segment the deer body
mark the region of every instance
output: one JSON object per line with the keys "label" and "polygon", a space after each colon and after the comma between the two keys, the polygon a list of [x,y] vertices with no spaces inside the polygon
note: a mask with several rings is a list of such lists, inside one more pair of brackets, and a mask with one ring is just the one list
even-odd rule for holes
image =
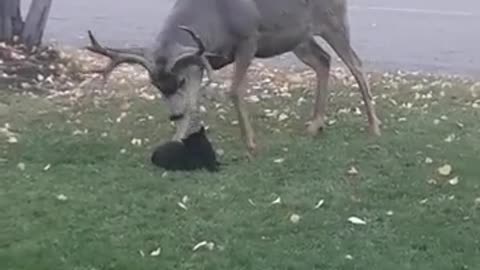
{"label": "deer body", "polygon": [[200,127],[197,111],[198,96],[204,70],[210,78],[212,71],[233,63],[233,70],[230,94],[238,115],[241,132],[250,153],[254,154],[256,150],[255,136],[243,100],[247,70],[254,58],[269,58],[289,52],[293,52],[299,60],[314,70],[317,75],[317,85],[313,117],[308,130],[314,136],[324,125],[326,102],[328,96],[327,85],[330,66],[330,55],[318,45],[314,37],[319,36],[325,39],[342,59],[351,71],[358,83],[365,104],[370,130],[373,134],[380,135],[379,122],[372,104],[370,90],[361,68],[361,62],[350,45],[346,0],[177,0],[152,46],[139,52],[131,50],[130,57],[127,49],[121,50],[101,47],[91,34],[92,46],[88,49],[112,58],[113,62],[104,72],[106,76],[117,65],[123,62],[138,63],[148,70],[153,84],[163,93],[173,119],[177,122],[177,128],[173,140],[181,140]]}

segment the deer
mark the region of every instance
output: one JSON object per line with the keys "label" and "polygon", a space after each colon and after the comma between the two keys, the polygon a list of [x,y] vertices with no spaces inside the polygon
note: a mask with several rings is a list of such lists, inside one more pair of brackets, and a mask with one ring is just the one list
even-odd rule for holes
{"label": "deer", "polygon": [[214,72],[228,65],[233,65],[228,95],[234,106],[241,134],[249,158],[258,154],[256,138],[244,100],[248,70],[255,59],[270,58],[291,52],[303,63],[316,73],[316,87],[313,104],[313,115],[307,126],[307,133],[313,136],[324,130],[328,95],[328,82],[331,65],[331,55],[317,43],[315,37],[323,38],[346,65],[358,84],[367,118],[369,133],[374,136],[381,136],[380,127],[381,123],[376,113],[370,88],[363,70],[362,61],[352,47],[350,37],[350,28],[347,9],[347,0],[176,0],[152,45],[144,48],[112,48],[101,45],[88,29],[90,44],[87,48],[91,52],[111,58],[107,66],[90,72],[102,74],[105,80],[116,67],[124,63],[140,65],[147,70],[151,84],[159,90],[169,112],[169,118],[175,125],[175,132],[171,141],[180,141],[201,128],[198,102],[204,76],[208,84],[214,80]]}

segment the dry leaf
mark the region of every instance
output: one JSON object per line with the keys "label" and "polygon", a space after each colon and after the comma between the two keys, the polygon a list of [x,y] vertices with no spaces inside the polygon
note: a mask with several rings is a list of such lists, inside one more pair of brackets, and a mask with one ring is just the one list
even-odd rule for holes
{"label": "dry leaf", "polygon": [[437,180],[433,179],[429,179],[427,182],[428,184],[435,185],[438,183]]}
{"label": "dry leaf", "polygon": [[444,140],[445,142],[450,143],[454,141],[456,137],[456,136],[455,134],[451,134],[446,138]]}
{"label": "dry leaf", "polygon": [[142,145],[142,140],[140,139],[134,138],[131,140],[131,144],[133,145],[140,146]]}
{"label": "dry leaf", "polygon": [[281,202],[281,198],[279,197],[270,203],[272,204],[270,205],[280,204]]}
{"label": "dry leaf", "polygon": [[51,164],[47,164],[43,169],[44,171],[48,171],[51,167]]}
{"label": "dry leaf", "polygon": [[480,205],[480,197],[479,197],[474,200],[474,201],[476,205]]}
{"label": "dry leaf", "polygon": [[248,201],[252,206],[256,206],[256,205],[252,199],[248,199]]}
{"label": "dry leaf", "polygon": [[455,177],[453,178],[448,181],[450,185],[457,185],[459,182],[459,178],[457,177]]}
{"label": "dry leaf", "polygon": [[321,200],[315,205],[314,209],[318,209],[324,205],[324,200],[323,199]]}
{"label": "dry leaf", "polygon": [[345,258],[348,260],[353,260],[353,256],[349,254],[348,254],[344,256],[346,257]]}
{"label": "dry leaf", "polygon": [[188,210],[187,206],[183,203],[182,202],[178,202],[177,205],[183,209],[186,210]]}
{"label": "dry leaf", "polygon": [[362,114],[361,110],[357,107],[355,107],[353,111],[353,114],[358,116]]}
{"label": "dry leaf", "polygon": [[327,125],[330,126],[334,125],[337,121],[338,120],[332,119],[330,120],[328,120]]}
{"label": "dry leaf", "polygon": [[348,221],[353,224],[360,225],[365,225],[367,224],[366,221],[363,220],[357,217],[353,216],[349,218],[348,217]]}
{"label": "dry leaf", "polygon": [[426,157],[425,162],[427,164],[432,164],[433,162],[433,161],[430,157]]}
{"label": "dry leaf", "polygon": [[159,246],[158,248],[150,252],[150,256],[155,257],[159,256],[161,253],[161,249]]}
{"label": "dry leaf", "polygon": [[193,251],[195,251],[204,246],[206,246],[209,250],[213,250],[213,249],[215,245],[213,242],[203,241],[197,244],[193,247]]}
{"label": "dry leaf", "polygon": [[281,114],[280,114],[278,119],[279,121],[283,121],[289,118],[288,115],[287,115],[283,113]]}
{"label": "dry leaf", "polygon": [[452,169],[451,165],[447,164],[443,165],[442,167],[438,168],[438,173],[443,176],[447,176],[451,174],[452,170]]}
{"label": "dry leaf", "polygon": [[57,200],[61,201],[65,201],[68,200],[67,196],[64,195],[64,194],[60,194],[56,196]]}
{"label": "dry leaf", "polygon": [[274,162],[275,163],[280,164],[284,162],[286,160],[283,158],[277,158],[279,159],[275,159]]}
{"label": "dry leaf", "polygon": [[394,212],[390,210],[385,213],[389,216],[393,216],[394,214]]}
{"label": "dry leaf", "polygon": [[428,201],[428,199],[424,199],[420,201],[420,204],[426,204]]}
{"label": "dry leaf", "polygon": [[354,167],[351,167],[348,172],[348,174],[353,175],[357,175],[358,174],[358,170]]}
{"label": "dry leaf", "polygon": [[23,171],[27,168],[26,167],[25,163],[22,162],[17,164],[17,168],[21,170],[22,171]]}
{"label": "dry leaf", "polygon": [[301,217],[300,216],[296,214],[292,214],[290,217],[290,221],[295,224],[299,222]]}
{"label": "dry leaf", "polygon": [[15,137],[9,137],[7,141],[8,143],[13,144],[18,143],[18,139]]}

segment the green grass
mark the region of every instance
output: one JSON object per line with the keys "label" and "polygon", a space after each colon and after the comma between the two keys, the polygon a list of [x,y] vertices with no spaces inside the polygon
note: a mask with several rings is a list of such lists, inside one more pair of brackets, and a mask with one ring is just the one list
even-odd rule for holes
{"label": "green grass", "polygon": [[[296,106],[298,96],[303,95],[310,101],[311,92],[294,90],[292,99],[275,97],[250,106],[261,149],[260,154],[252,163],[245,159],[238,128],[230,124],[236,118],[228,104],[224,121],[211,105],[205,119],[210,127],[209,135],[216,147],[224,149],[226,154],[220,159],[228,164],[217,174],[203,172],[166,174],[149,163],[151,149],[171,136],[172,128],[165,120],[165,110],[160,101],[147,101],[133,97],[126,117],[118,124],[115,120],[121,113],[120,100],[111,100],[94,107],[93,103],[81,104],[59,112],[59,105],[42,100],[4,94],[1,99],[9,104],[10,112],[0,118],[18,132],[18,144],[8,144],[1,136],[0,190],[0,270],[74,269],[79,270],[108,269],[341,269],[397,270],[410,269],[477,269],[480,265],[480,218],[475,199],[480,197],[480,110],[469,106],[474,99],[462,84],[456,84],[441,98],[439,86],[428,87],[420,92],[434,91],[432,99],[416,100],[409,82],[397,90],[388,90],[383,83],[377,83],[372,92],[385,97],[377,99],[378,113],[384,123],[383,136],[377,139],[368,138],[365,117],[351,114],[334,114],[338,109],[359,105],[359,95],[349,96],[350,90],[337,85],[329,107],[330,116],[337,120],[321,137],[313,139],[304,134],[303,124],[311,107],[310,102]],[[281,122],[262,116],[264,108],[288,109],[301,117]],[[450,177],[438,176],[437,168],[448,163],[454,168]],[[193,252],[194,245],[204,240],[216,243],[212,251],[205,247]],[[347,221],[352,215],[364,219],[367,225],[354,225]],[[130,144],[132,138],[148,139],[141,147]],[[177,205],[184,196],[188,196],[187,211]],[[148,253],[161,246],[161,254],[154,258]],[[447,180],[459,176],[459,185],[450,185]],[[457,137],[452,143],[443,141],[453,132]],[[400,104],[411,101],[414,105],[411,109],[402,108]],[[359,170],[357,176],[346,173],[352,166]],[[326,202],[320,209],[313,209],[320,198]],[[289,221],[292,214],[301,216],[299,223]],[[73,136],[75,129],[89,132]],[[442,114],[449,118],[435,124]],[[279,158],[286,159],[280,165],[273,161]],[[64,201],[57,198],[61,193],[68,198]],[[281,196],[281,204],[270,203]],[[433,160],[432,164],[424,163],[427,156]],[[428,184],[428,179],[435,179],[438,184]],[[25,165],[24,171],[18,167],[19,162]],[[394,105],[389,99],[394,99],[399,105]]]}

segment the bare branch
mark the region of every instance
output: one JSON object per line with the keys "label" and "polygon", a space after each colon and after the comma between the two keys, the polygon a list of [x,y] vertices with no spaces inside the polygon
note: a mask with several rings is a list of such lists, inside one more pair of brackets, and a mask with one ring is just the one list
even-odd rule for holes
{"label": "bare branch", "polygon": [[103,75],[105,81],[108,77],[115,68],[124,63],[137,64],[141,65],[150,72],[154,71],[153,70],[153,64],[146,58],[144,54],[143,49],[138,48],[132,49],[117,49],[105,47],[101,45],[96,39],[89,29],[88,33],[91,44],[92,45],[85,47],[90,51],[107,57],[111,59],[111,60],[107,66],[101,69],[97,69],[88,71],[87,73],[98,73]]}

